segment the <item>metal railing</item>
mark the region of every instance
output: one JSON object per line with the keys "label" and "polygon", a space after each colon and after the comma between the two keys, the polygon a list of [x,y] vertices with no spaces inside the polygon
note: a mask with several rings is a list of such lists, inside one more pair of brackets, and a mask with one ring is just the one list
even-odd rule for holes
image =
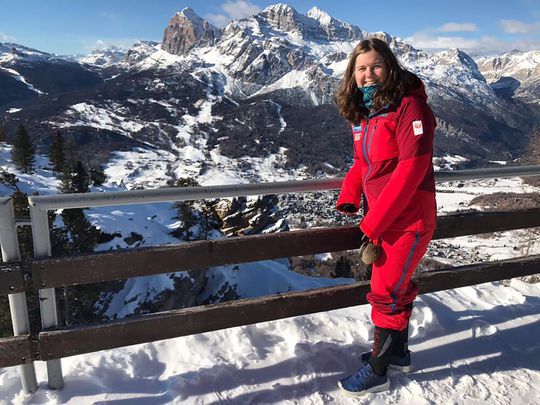
{"label": "metal railing", "polygon": [[[36,259],[51,257],[50,229],[49,231],[47,210],[59,209],[138,204],[157,202],[182,201],[213,198],[320,191],[339,189],[343,179],[321,179],[317,180],[293,181],[256,184],[247,184],[220,186],[175,188],[151,190],[138,190],[123,192],[72,194],[45,196],[34,196],[28,197],[30,208],[32,231],[34,247],[34,255]],[[504,177],[540,175],[540,166],[511,167],[436,172],[436,182]],[[58,326],[58,321],[55,292],[55,288],[41,288],[39,294],[42,328],[46,330]],[[47,369],[49,386],[54,389],[60,389],[63,385],[62,369],[60,359],[47,360]],[[25,379],[30,392],[33,386],[27,371]],[[0,215],[8,218],[6,223],[15,222],[3,210]],[[18,333],[23,333],[24,328]]]}
{"label": "metal railing", "polygon": [[[13,203],[11,198],[0,198],[0,243],[2,254],[2,260],[7,263],[20,260],[20,255],[14,212]],[[21,292],[14,293],[8,295],[12,323],[14,336],[26,335],[30,333],[30,329],[26,296],[24,290]],[[24,364],[18,366],[22,387],[24,392],[31,393],[35,392],[37,388],[37,381],[35,372],[34,363]],[[22,273],[20,277],[22,282]]]}
{"label": "metal railing", "polygon": [[[296,193],[335,190],[340,189],[343,178],[335,178],[333,179],[323,179],[277,182],[196,187],[170,188],[100,193],[66,194],[43,196],[32,196],[28,198],[31,208],[43,211],[47,210],[135,204],[158,202],[180,201],[256,195]],[[517,166],[512,167],[473,169],[454,171],[441,171],[435,172],[435,181],[440,182],[505,177],[540,175],[540,166]]]}

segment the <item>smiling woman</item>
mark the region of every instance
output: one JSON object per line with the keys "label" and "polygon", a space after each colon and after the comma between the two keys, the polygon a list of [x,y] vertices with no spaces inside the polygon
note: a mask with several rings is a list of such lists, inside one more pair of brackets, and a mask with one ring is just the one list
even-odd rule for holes
{"label": "smiling woman", "polygon": [[359,87],[378,85],[385,82],[388,74],[388,70],[381,56],[374,50],[359,54],[356,58],[355,67],[355,80]]}
{"label": "smiling woman", "polygon": [[385,391],[390,385],[386,373],[387,367],[397,368],[405,372],[411,371],[411,355],[407,347],[409,321],[412,311],[412,305],[419,288],[412,282],[411,278],[433,235],[436,219],[434,174],[432,160],[435,123],[434,115],[426,102],[427,97],[420,79],[400,66],[395,56],[385,42],[373,38],[359,43],[350,56],[343,80],[336,98],[340,112],[351,124],[354,146],[354,164],[345,177],[336,208],[343,213],[351,216],[358,211],[362,200],[364,216],[359,225],[364,234],[362,241],[361,258],[367,264],[372,264],[371,290],[366,297],[372,307],[372,320],[375,326],[373,350],[362,355],[363,366],[354,374],[338,382],[339,387],[351,394]]}

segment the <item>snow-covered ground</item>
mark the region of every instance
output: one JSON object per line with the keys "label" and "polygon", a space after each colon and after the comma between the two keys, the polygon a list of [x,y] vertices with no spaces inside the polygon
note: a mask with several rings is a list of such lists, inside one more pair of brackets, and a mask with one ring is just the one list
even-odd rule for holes
{"label": "snow-covered ground", "polygon": [[295,404],[360,403],[391,404],[535,404],[540,397],[540,283],[529,284],[515,279],[508,282],[497,282],[424,295],[418,298],[411,323],[410,345],[416,370],[409,374],[390,372],[391,388],[387,393],[369,395],[358,400],[343,395],[336,387],[336,381],[356,370],[360,353],[370,348],[373,334],[367,305],[213,332],[67,358],[62,361],[66,386],[60,391],[47,390],[45,363],[37,362],[36,366],[40,388],[33,396],[21,393],[16,368],[0,369],[0,403],[79,404],[99,403],[160,404],[260,404],[264,403]]}

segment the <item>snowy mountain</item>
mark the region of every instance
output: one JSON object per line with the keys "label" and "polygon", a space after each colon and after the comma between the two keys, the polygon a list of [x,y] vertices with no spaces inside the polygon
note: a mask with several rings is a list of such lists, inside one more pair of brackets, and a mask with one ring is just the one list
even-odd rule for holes
{"label": "snowy mountain", "polygon": [[90,71],[74,61],[69,61],[53,55],[15,44],[0,44],[0,85],[2,89],[0,93],[0,112],[15,104],[23,104],[27,101],[69,91],[75,91],[95,84],[100,81],[98,74]]}
{"label": "snowy mountain", "polygon": [[506,97],[515,97],[530,103],[540,104],[540,51],[536,51],[522,52],[517,50],[513,50],[498,57],[482,58],[478,60],[478,64],[479,68],[486,79],[498,93]]}
{"label": "snowy mountain", "polygon": [[129,152],[133,147],[157,148],[178,158],[170,164],[170,174],[212,178],[218,181],[241,177],[247,182],[268,179],[259,175],[262,167],[271,167],[277,178],[307,174],[336,174],[346,169],[350,160],[350,138],[347,125],[338,115],[333,104],[333,95],[345,68],[348,55],[356,42],[364,38],[377,37],[388,42],[405,66],[419,75],[425,82],[439,123],[436,136],[437,154],[454,153],[482,159],[501,159],[520,154],[525,136],[540,118],[535,110],[525,104],[499,96],[486,81],[473,60],[461,50],[449,50],[432,55],[414,48],[400,39],[384,32],[368,33],[353,25],[338,20],[314,7],[304,16],[288,5],[276,4],[249,18],[231,21],[222,31],[208,24],[191,9],[186,9],[174,15],[166,29],[163,44],[141,41],[129,49],[122,60],[115,62],[122,54],[116,50],[103,51],[90,55],[83,66],[43,56],[46,62],[28,67],[62,66],[62,79],[72,78],[76,85],[53,89],[50,85],[57,77],[31,75],[18,57],[6,52],[0,58],[1,73],[9,76],[12,86],[7,86],[0,102],[0,111],[10,134],[19,122],[26,122],[41,149],[46,150],[51,132],[60,127],[80,147],[81,153],[98,163],[105,163],[115,151]]}
{"label": "snowy mountain", "polygon": [[124,60],[128,51],[127,49],[122,48],[114,46],[94,50],[88,55],[77,58],[80,63],[102,68],[106,68],[116,64]]}

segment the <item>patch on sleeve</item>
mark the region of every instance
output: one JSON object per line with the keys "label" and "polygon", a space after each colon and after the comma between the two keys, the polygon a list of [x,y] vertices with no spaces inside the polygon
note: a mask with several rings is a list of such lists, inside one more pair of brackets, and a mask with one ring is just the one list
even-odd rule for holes
{"label": "patch on sleeve", "polygon": [[413,131],[415,136],[418,136],[423,134],[423,127],[421,119],[416,121],[413,121],[412,125],[413,127]]}
{"label": "patch on sleeve", "polygon": [[359,141],[361,136],[362,126],[360,125],[358,126],[353,126],[353,129],[354,141]]}

